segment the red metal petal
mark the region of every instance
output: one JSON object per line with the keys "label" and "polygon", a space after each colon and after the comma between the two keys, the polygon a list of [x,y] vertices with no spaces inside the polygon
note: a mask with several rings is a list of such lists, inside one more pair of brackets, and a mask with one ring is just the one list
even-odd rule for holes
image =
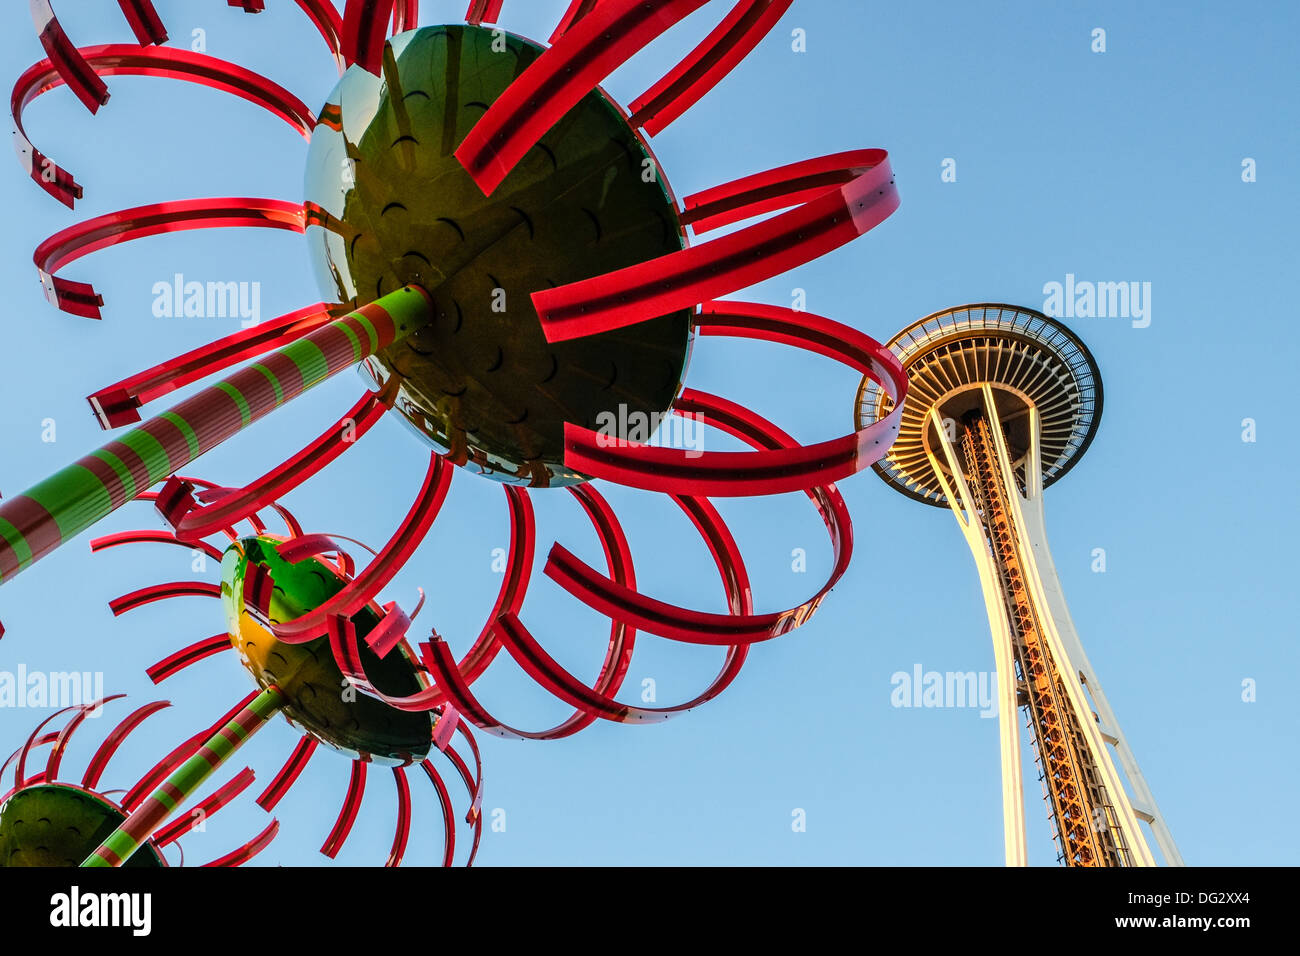
{"label": "red metal petal", "polygon": [[52,65],[62,79],[93,114],[109,100],[109,93],[105,84],[98,77],[66,34],[53,11],[50,0],[30,0],[31,14],[41,42]]}
{"label": "red metal petal", "polygon": [[395,5],[392,18],[392,32],[394,36],[418,27],[419,13],[419,0],[400,0]]}
{"label": "red metal petal", "polygon": [[350,780],[346,795],[335,824],[325,843],[321,849],[321,853],[333,859],[342,848],[349,835],[359,810],[365,787],[367,764],[360,760],[353,760]]}
{"label": "red metal petal", "polygon": [[740,0],[716,29],[668,74],[631,104],[631,125],[644,128],[654,137],[697,102],[733,70],[772,29],[792,4],[794,0]]}
{"label": "red metal petal", "polygon": [[272,502],[269,507],[276,512],[286,524],[286,527],[291,537],[300,537],[304,535],[303,528],[294,515],[286,508],[277,502]]}
{"label": "red metal petal", "polygon": [[386,27],[393,13],[394,0],[347,0],[343,17],[342,45],[345,62],[349,65],[356,64],[378,76],[381,70]]}
{"label": "red metal petal", "polygon": [[483,791],[483,783],[481,755],[476,741],[464,719],[457,719],[456,729],[464,736],[470,747],[475,761],[475,768],[472,774],[459,753],[449,745],[442,750],[454,766],[471,795],[471,806],[464,817],[473,827],[473,838],[470,853],[465,864],[468,868],[473,865],[481,840],[483,820],[481,810]]}
{"label": "red metal petal", "polygon": [[20,752],[15,770],[14,783],[15,787],[20,787],[28,781],[25,771],[26,761],[33,748],[38,745],[37,740],[40,731],[58,716],[73,710],[78,711],[52,741],[54,745],[47,761],[44,775],[46,779],[53,779],[52,774],[57,772],[64,749],[73,732],[86,716],[108,702],[119,699],[126,695],[118,694],[86,704],[69,706],[56,711],[50,715],[37,726]]}
{"label": "red metal petal", "polygon": [[[30,749],[35,749],[56,742],[61,731],[53,731],[45,734],[33,741],[29,741],[14,751],[10,755],[0,767],[0,778],[9,767],[30,745]],[[16,784],[0,796],[0,805],[20,787]]]}
{"label": "red metal petal", "polygon": [[203,867],[216,867],[239,866],[251,859],[268,846],[274,839],[278,832],[279,826],[278,821],[272,820],[270,824],[259,834],[247,843],[224,855],[208,863],[202,864]]}
{"label": "red metal petal", "polygon": [[303,736],[282,768],[268,787],[257,799],[256,803],[269,813],[287,793],[296,781],[314,754],[319,743],[315,738]]}
{"label": "red metal petal", "polygon": [[[411,616],[406,614],[394,601],[383,606],[384,614],[380,621],[366,637],[367,645],[382,659],[403,641],[411,625]],[[423,606],[423,595],[419,605]]]}
{"label": "red metal petal", "polygon": [[158,684],[194,663],[213,655],[232,648],[229,635],[223,633],[194,643],[174,653],[147,669],[146,674],[154,684]]}
{"label": "red metal petal", "polygon": [[[194,486],[204,490],[198,491],[198,497],[201,501],[209,491],[219,494],[223,489],[213,484],[194,477],[175,475],[176,481],[186,485]],[[157,507],[165,507],[160,501],[160,493],[156,491],[145,491],[137,495],[133,501],[153,504]],[[238,534],[232,529],[223,529],[223,533],[232,542],[238,539]],[[247,520],[256,527],[261,527],[255,516]],[[261,529],[256,533],[262,533]]]}
{"label": "red metal petal", "polygon": [[242,489],[229,491],[214,503],[185,513],[174,525],[179,536],[191,539],[215,533],[268,506],[309,479],[338,457],[383,417],[388,405],[373,393],[367,393],[337,422],[311,443],[280,465]]}
{"label": "red metal petal", "polygon": [[[545,573],[576,597],[605,614],[648,631],[678,641],[710,645],[747,644],[779,636],[805,623],[847,570],[852,554],[852,525],[848,507],[834,485],[807,489],[827,528],[834,551],[834,565],[826,582],[812,597],[792,609],[775,613],[737,615],[692,611],[646,597],[631,588],[607,580],[558,544],[553,547]],[[794,445],[793,440],[757,414],[734,403],[696,393],[691,408],[753,446],[768,449]]]}
{"label": "red metal petal", "polygon": [[378,556],[376,552],[360,541],[340,535],[310,534],[302,534],[284,541],[276,547],[282,558],[292,563],[296,563],[309,557],[334,555],[336,566],[343,577],[352,578],[355,571],[355,562],[350,553],[339,545],[337,541],[346,541],[362,548],[374,556]]}
{"label": "red metal petal", "polygon": [[[585,713],[620,722],[646,718],[628,715],[634,710],[597,694],[554,662],[531,636],[513,614],[504,614],[497,622],[498,637],[531,676],[558,697]],[[478,727],[497,736],[516,739],[534,739],[536,735],[506,725],[491,715],[480,703],[456,669],[454,657],[445,643],[437,637],[421,646],[425,664],[438,684],[456,708]],[[550,687],[538,678],[539,672],[557,675]],[[652,719],[666,719],[665,715],[655,715]]]}
{"label": "red metal petal", "polygon": [[[82,705],[72,705],[60,709],[49,715],[37,725],[19,752],[13,780],[15,789],[21,787],[29,780],[26,774],[26,763],[29,756],[38,744],[37,740],[40,733],[49,723],[61,715],[77,709]],[[57,740],[57,735],[52,738],[42,738],[42,740],[49,739],[53,742]]]}
{"label": "red metal petal", "polygon": [[385,865],[387,867],[399,866],[404,856],[409,838],[411,821],[411,806],[410,787],[403,767],[393,767],[395,785],[397,790],[397,819],[393,845]]}
{"label": "red metal petal", "polygon": [[[75,51],[79,59],[102,86],[101,76],[128,75],[160,77],[195,83],[240,97],[265,109],[287,122],[305,138],[309,138],[317,120],[312,111],[290,92],[262,75],[216,57],[182,48],[162,47],[152,48],[126,44],[111,44],[83,48]],[[71,208],[82,192],[70,173],[54,164],[31,144],[24,130],[22,119],[25,108],[40,95],[63,84],[67,76],[55,61],[43,60],[29,67],[17,81],[11,96],[11,108],[16,129],[16,146],[34,181]]]}
{"label": "red metal petal", "polygon": [[189,810],[186,814],[160,829],[153,835],[153,842],[159,847],[164,847],[175,841],[227,805],[254,782],[255,776],[251,768],[245,767],[241,772],[233,777],[209,796]]}
{"label": "red metal petal", "polygon": [[[721,693],[738,675],[747,654],[747,647],[739,644],[730,646],[721,670],[711,683],[694,699],[672,707],[642,708],[621,704],[609,694],[591,689],[547,656],[512,612],[500,615],[496,628],[510,652],[543,687],[589,716],[624,722],[661,721],[699,706]],[[749,615],[753,609],[751,591],[743,560],[732,536],[716,510],[706,499],[674,497],[674,501],[688,514],[711,550],[727,593],[728,605],[734,615]],[[451,655],[435,634],[435,643],[422,647],[426,664],[441,686],[450,687],[450,698],[469,715],[476,725],[507,736],[519,735],[513,728],[505,728],[481,706],[470,691],[463,674],[450,670]]]}
{"label": "red metal petal", "polygon": [[443,751],[455,768],[472,796],[472,804],[465,817],[467,822],[473,822],[479,814],[479,800],[481,796],[481,787],[476,787],[474,783],[473,778],[465,761],[454,748],[448,747]]}
{"label": "red metal petal", "polygon": [[[580,503],[597,531],[611,575],[627,585],[635,586],[634,564],[625,536],[616,516],[604,498],[589,484],[569,488]],[[457,667],[458,676],[450,682],[455,692],[452,700],[462,699],[473,705],[470,712],[475,715],[475,723],[481,726],[491,725],[491,732],[503,737],[544,740],[559,739],[573,735],[591,724],[598,715],[580,706],[571,716],[552,728],[541,731],[521,731],[488,717],[468,689],[473,679],[466,671],[463,663]],[[595,694],[614,695],[619,690],[628,670],[635,643],[635,631],[619,621],[612,621],[605,658],[592,687]],[[499,645],[493,625],[485,629],[492,638],[494,648]],[[496,613],[516,613],[516,606]]]}
{"label": "red metal petal", "polygon": [[131,27],[140,45],[160,45],[167,42],[168,34],[151,0],[119,0],[119,4]]}
{"label": "red metal petal", "polygon": [[153,714],[170,706],[169,701],[155,701],[144,705],[134,711],[121,721],[100,745],[89,762],[81,782],[82,786],[90,790],[96,789],[109,761],[129,735],[146,719]]}
{"label": "red metal petal", "polygon": [[[626,538],[614,512],[603,497],[590,485],[570,486],[570,491],[577,497],[595,527],[600,538],[611,577],[625,587],[635,590],[635,575],[632,556]],[[595,693],[611,698],[618,693],[626,676],[634,650],[636,630],[621,620],[611,620],[611,630],[605,658],[592,688]],[[594,722],[597,715],[579,707],[570,717],[547,733],[544,739],[557,739],[574,734]]]}
{"label": "red metal petal", "polygon": [[450,797],[444,782],[429,759],[425,759],[420,764],[434,788],[438,798],[444,824],[444,853],[442,866],[449,867],[453,865],[455,848],[456,824]]}
{"label": "red metal petal", "polygon": [[571,0],[570,4],[548,41],[552,46],[579,21],[595,9],[602,0]]}
{"label": "red metal petal", "polygon": [[587,280],[533,293],[532,298],[548,341],[564,341],[643,322],[758,283],[827,254],[875,227],[899,206],[886,151],[876,149],[842,153],[765,172],[688,199],[684,222],[695,223],[697,232],[776,209],[795,207],[718,239]]}
{"label": "red metal petal", "polygon": [[258,227],[283,229],[299,233],[304,232],[304,211],[300,204],[268,199],[242,198],[217,198],[175,201],[137,207],[107,214],[70,226],[41,243],[34,256],[48,300],[65,312],[99,319],[101,299],[89,285],[59,278],[53,274],[68,264],[102,248],[163,233],[195,229],[235,227]]}
{"label": "red metal petal", "polygon": [[[335,614],[326,619],[326,630],[335,662],[354,688],[395,708],[407,711],[418,712],[436,710],[443,702],[443,696],[437,687],[429,687],[414,694],[397,697],[391,697],[378,690],[369,679],[365,671],[361,656],[354,622],[350,618]],[[441,719],[435,726],[433,741],[439,743],[442,724]],[[404,633],[398,635],[394,646],[404,643]],[[390,617],[396,606],[390,602],[386,609]],[[387,640],[387,636],[381,636],[381,640]],[[402,619],[406,616],[398,612]]]}
{"label": "red metal petal", "polygon": [[[906,374],[889,349],[855,329],[806,312],[747,303],[718,302],[707,304],[697,326],[701,334],[738,335],[792,345],[832,357],[873,378],[900,404],[889,416],[845,437],[806,446],[768,446],[765,450],[750,452],[707,452],[616,443],[595,432],[566,423],[566,465],[584,473],[634,487],[677,494],[743,496],[784,493],[832,483],[869,466],[884,456],[896,437],[907,384]],[[753,416],[734,404],[686,388],[673,407],[680,414],[723,416],[728,422],[754,424]]]}
{"label": "red metal petal", "polygon": [[480,846],[483,824],[483,820],[481,814],[475,817],[473,824],[473,837],[470,854],[466,862],[466,867],[472,867],[476,858],[478,850]]}
{"label": "red metal petal", "polygon": [[471,0],[465,18],[468,23],[478,25],[486,22],[490,24],[496,23],[499,19],[504,0]]}
{"label": "red metal petal", "polygon": [[219,598],[221,593],[220,585],[208,582],[190,581],[164,583],[150,586],[129,593],[109,602],[115,617],[144,605],[172,598],[192,596]]}
{"label": "red metal petal", "polygon": [[[543,731],[522,731],[499,722],[487,714],[469,689],[470,678],[454,662],[449,649],[435,633],[436,650],[431,658],[427,645],[425,658],[438,684],[458,709],[463,709],[476,724],[500,736],[521,739],[558,739],[572,735],[589,725],[597,716],[590,708],[578,707],[574,714],[554,727]],[[635,581],[632,558],[624,535],[616,516],[603,497],[589,485],[579,485],[570,489],[586,511],[600,538],[612,577],[634,587]],[[598,695],[616,694],[627,672],[634,646],[635,632],[620,621],[613,621],[605,659],[591,691]]]}
{"label": "red metal petal", "polygon": [[81,708],[65,725],[54,740],[48,757],[43,776],[46,781],[52,782],[58,779],[58,774],[64,754],[69,743],[75,732],[88,715],[94,711],[96,705],[89,705]]}
{"label": "red metal petal", "polygon": [[198,542],[180,541],[170,532],[158,530],[143,529],[139,530],[119,532],[92,539],[90,545],[92,553],[133,543],[158,543],[178,545],[190,550],[198,549],[203,551],[207,556],[219,562],[222,558],[221,550],[206,542]]}
{"label": "red metal petal", "polygon": [[476,681],[492,662],[500,648],[493,631],[495,619],[505,612],[518,613],[525,597],[533,567],[536,540],[534,515],[529,495],[525,489],[507,485],[505,489],[510,516],[510,540],[506,570],[494,605],[475,643],[458,664],[458,669],[469,685]]}
{"label": "red metal petal", "polygon": [[[504,489],[510,514],[510,540],[506,570],[493,607],[474,644],[456,666],[468,685],[476,681],[493,661],[501,646],[494,633],[495,619],[505,611],[518,613],[525,598],[534,558],[535,544],[535,521],[530,499],[526,489],[516,486],[505,485]],[[446,698],[437,686],[405,697],[389,697],[377,691],[362,674],[354,677],[358,684],[369,688],[366,692],[399,709],[411,711],[427,711],[445,705]],[[435,727],[435,738],[440,731]]]}
{"label": "red metal petal", "polygon": [[466,741],[474,759],[475,768],[472,777],[457,754],[449,747],[444,750],[453,760],[470,790],[471,806],[466,816],[467,821],[481,816],[481,804],[484,791],[481,754],[476,740],[466,721],[458,719],[456,723],[456,729]]}
{"label": "red metal petal", "polygon": [[319,635],[329,617],[336,614],[350,616],[371,600],[391,579],[408,559],[426,535],[445,500],[452,476],[452,468],[446,465],[441,457],[434,452],[421,490],[401,526],[373,561],[333,597],[317,608],[290,622],[269,625],[276,638],[287,643],[303,643]]}
{"label": "red metal petal", "polygon": [[286,346],[334,320],[324,303],[318,303],[226,336],[98,391],[87,398],[103,429],[107,429],[141,421],[136,409],[173,391],[246,360]]}
{"label": "red metal petal", "polygon": [[639,0],[606,0],[564,33],[496,100],[463,141],[455,155],[485,194],[491,194],[525,154],[577,103],[634,54],[708,0],[661,0],[655,4]]}
{"label": "red metal petal", "polygon": [[326,627],[333,656],[342,673],[356,686],[366,692],[373,692],[373,686],[365,676],[356,636],[355,624],[350,618],[340,614],[333,614],[326,619]]}

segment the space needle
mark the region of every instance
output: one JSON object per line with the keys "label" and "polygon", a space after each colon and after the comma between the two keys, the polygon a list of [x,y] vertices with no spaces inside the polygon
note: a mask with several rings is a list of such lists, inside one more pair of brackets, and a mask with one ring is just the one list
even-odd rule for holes
{"label": "space needle", "polygon": [[[1153,842],[1165,865],[1183,865],[1180,854],[1076,632],[1050,552],[1045,525],[1043,491],[1075,466],[1096,435],[1103,404],[1102,382],[1094,359],[1078,337],[1054,319],[1033,310],[1003,304],[976,304],[940,311],[911,324],[888,343],[910,375],[900,433],[887,458],[873,467],[897,491],[919,502],[952,511],[976,563],[992,634],[997,673],[1005,855],[1007,865],[1024,866],[1027,860],[1020,718],[1028,730],[1060,860],[1066,866],[1155,866]],[[894,409],[890,397],[868,379],[859,390],[856,414],[859,428],[878,420]]]}

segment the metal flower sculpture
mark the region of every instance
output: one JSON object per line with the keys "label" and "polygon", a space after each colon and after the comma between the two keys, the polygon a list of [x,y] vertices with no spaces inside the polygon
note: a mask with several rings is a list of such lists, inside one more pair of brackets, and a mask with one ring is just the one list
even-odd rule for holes
{"label": "metal flower sculpture", "polygon": [[[203,743],[242,714],[249,702],[243,702],[211,727],[172,751],[126,791],[104,791],[99,789],[109,763],[144,720],[171,705],[165,701],[153,701],[129,713],[109,732],[91,756],[78,783],[60,778],[71,740],[87,718],[124,695],[115,695],[83,705],[64,708],[42,720],[25,743],[0,766],[0,780],[13,765],[12,786],[0,796],[0,867],[75,866],[82,864],[139,809],[151,803],[154,791],[193,756]],[[184,815],[165,827],[157,827],[135,842],[134,850],[120,864],[135,867],[167,867],[166,849],[175,845],[183,861],[178,841],[240,795],[255,779],[247,766]],[[237,866],[253,858],[275,838],[280,825],[274,820],[257,836],[204,866]],[[65,713],[68,717],[60,729],[45,731],[48,726]],[[49,750],[43,761],[33,759],[46,746]]]}
{"label": "metal flower sculpture", "polygon": [[[339,546],[311,537],[248,548],[241,594],[275,640],[289,646],[328,638],[341,673],[409,711],[450,707],[493,734],[534,738],[564,737],[596,721],[643,722],[666,719],[712,698],[735,679],[751,644],[788,632],[808,620],[848,567],[854,545],[849,513],[834,483],[879,461],[898,433],[898,412],[837,439],[804,445],[745,406],[683,386],[695,335],[756,338],[818,353],[870,377],[902,408],[907,378],[890,350],[847,325],[796,310],[719,298],[818,258],[872,229],[899,204],[886,153],[878,148],[846,152],[751,175],[678,202],[645,137],[659,134],[726,76],[773,27],[793,0],[740,0],[686,58],[624,110],[599,85],[613,70],[708,0],[574,0],[546,46],[493,28],[502,0],[474,0],[463,24],[419,28],[414,0],[348,0],[342,13],[321,0],[299,0],[343,72],[318,115],[272,80],[206,54],[158,46],[167,35],[149,0],[120,0],[140,44],[76,48],[44,0],[32,0],[47,58],[24,73],[12,94],[18,145],[37,184],[70,207],[83,193],[72,174],[42,154],[22,133],[22,112],[36,97],[65,84],[92,112],[108,100],[104,76],[144,74],[198,83],[239,96],[280,116],[309,140],[306,201],[233,198],[170,201],[103,215],[63,230],[39,245],[35,258],[49,301],[70,314],[99,319],[102,297],[63,272],[96,249],[189,228],[264,227],[306,234],[325,299],[96,390],[88,399],[104,428],[135,427],[27,492],[0,504],[0,583],[161,481],[156,503],[181,542],[194,542],[252,516],[327,466],[391,410],[431,448],[425,481],[393,538],[319,607],[281,614],[266,604],[277,555],[291,564]],[[481,635],[459,662],[435,633],[419,655],[436,685],[413,693],[386,693],[378,671],[404,630],[395,604],[373,626],[383,638],[358,651],[357,618],[412,555],[434,522],[456,467],[503,483],[512,529],[507,574]],[[604,544],[604,574],[553,544],[543,573],[612,621],[600,675],[590,683],[559,666],[518,617],[533,567],[535,535],[530,494],[561,487],[578,500]],[[739,547],[709,497],[787,494],[806,493],[824,521],[835,553],[832,574],[805,601],[777,612],[757,610]],[[679,607],[637,590],[633,561],[619,521],[591,479],[667,494],[689,516],[713,555],[728,600],[725,614]],[[203,489],[176,476],[193,460],[331,375],[360,362],[376,384],[333,427],[244,488]],[[675,641],[726,648],[722,671],[697,697],[675,706],[643,709],[617,700],[639,630]],[[542,731],[511,728],[489,712],[470,687],[503,648],[545,689],[574,708],[572,717]],[[624,423],[671,421],[674,414],[728,433],[751,451],[702,451],[669,446]],[[144,423],[138,410],[173,391],[248,361],[252,363]],[[230,4],[256,13],[262,0]],[[721,238],[694,240],[726,226]]]}
{"label": "metal flower sculpture", "polygon": [[[140,543],[171,543],[199,549],[221,565],[221,582],[167,582],[140,589],[110,602],[115,616],[166,599],[206,596],[222,603],[225,631],[184,647],[146,670],[156,684],[221,651],[234,651],[266,700],[262,723],[278,711],[304,736],[257,802],[269,813],[289,791],[322,743],[352,760],[351,778],[334,826],[320,851],[332,859],[342,849],[357,817],[371,764],[390,766],[398,799],[397,828],[387,865],[396,866],[403,858],[411,830],[411,791],[405,768],[417,764],[435,789],[444,825],[444,865],[452,865],[456,846],[456,815],[448,790],[432,758],[435,750],[445,756],[471,796],[465,820],[472,828],[472,845],[465,865],[472,865],[481,837],[482,765],[478,746],[464,719],[444,701],[430,703],[431,682],[404,637],[411,620],[395,606],[364,602],[345,617],[334,612],[332,600],[350,585],[356,563],[332,537],[305,534],[295,516],[280,504],[272,504],[289,534],[273,534],[257,513],[247,516],[250,534],[224,527],[225,551],[206,540],[183,542],[170,531],[146,530],[121,532],[92,540],[92,550],[99,552]],[[314,615],[325,621],[327,632],[309,640],[281,641],[274,636],[281,623]],[[194,478],[186,483],[201,486],[200,497],[219,498],[226,491]],[[340,659],[368,668],[360,680],[340,670]],[[470,749],[473,771],[451,741],[457,733]]]}

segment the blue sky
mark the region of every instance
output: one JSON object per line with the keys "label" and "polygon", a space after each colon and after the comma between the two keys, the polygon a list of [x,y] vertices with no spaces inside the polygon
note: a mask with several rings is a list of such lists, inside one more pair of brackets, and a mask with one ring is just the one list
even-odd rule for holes
{"label": "blue sky", "polygon": [[[1290,419],[1300,133],[1291,42],[1299,25],[1292,3],[868,4],[851,0],[798,0],[773,33],[718,89],[652,143],[678,196],[771,167],[850,148],[888,148],[903,204],[885,223],[843,250],[734,297],[785,305],[804,288],[808,308],[885,339],[923,314],[967,302],[1004,301],[1042,309],[1046,282],[1079,280],[1151,282],[1150,327],[1112,317],[1070,323],[1096,356],[1107,391],[1101,430],[1083,462],[1046,495],[1052,550],[1084,644],[1189,864],[1295,864],[1300,846],[1286,820],[1297,789],[1295,709],[1286,690],[1300,671],[1294,622],[1296,444]],[[997,726],[973,709],[892,708],[890,676],[898,670],[989,671],[994,662],[974,568],[950,514],[905,500],[868,473],[840,483],[854,515],[857,550],[851,570],[805,629],[754,649],[742,676],[720,700],[661,726],[597,725],[570,740],[542,744],[484,739],[487,811],[504,810],[505,831],[484,833],[481,864],[1001,864],[1002,848]],[[93,119],[66,89],[44,95],[26,114],[31,140],[78,176],[87,196],[72,214],[11,167],[0,186],[8,216],[6,374],[0,389],[0,492],[11,496],[104,441],[83,400],[92,390],[235,329],[228,319],[155,319],[151,287],[178,272],[197,280],[260,282],[265,317],[317,301],[305,243],[292,233],[226,229],[155,238],[104,251],[65,270],[105,295],[101,324],[58,313],[43,300],[29,253],[46,236],[82,218],[143,203],[199,196],[301,197],[306,143],[282,122],[240,100],[176,81],[112,77],[113,100]],[[179,740],[223,712],[251,686],[232,658],[216,657],[153,689],[142,671],[175,648],[222,629],[217,604],[189,598],[111,618],[109,598],[156,581],[194,578],[186,551],[142,546],[92,558],[83,537],[0,589],[0,669],[104,671],[107,691],[176,701],[169,717],[153,718],[111,769],[109,787],[125,785]],[[434,533],[384,597],[407,602],[421,585],[430,593],[423,619],[462,651],[478,632],[499,584],[490,553],[507,542],[504,495],[494,482],[459,473]],[[857,376],[820,358],[769,345],[710,338],[696,343],[687,383],[747,403],[807,442],[850,430]],[[422,478],[428,455],[397,421],[383,421],[361,446],[287,500],[308,526],[379,543],[389,536]],[[277,2],[254,18],[224,5],[158,0],[175,46],[203,29],[208,52],[266,73],[317,109],[337,78],[321,39],[293,3]],[[825,532],[806,498],[720,501],[746,556],[759,611],[792,606],[816,589],[832,563]],[[568,494],[537,493],[538,574],[522,618],[560,661],[585,677],[602,660],[608,624],[539,575],[551,540],[598,564],[599,543]],[[633,546],[642,591],[693,607],[724,609],[707,550],[671,503],[644,492],[609,490]],[[359,378],[347,373],[201,461],[195,472],[230,485],[252,479],[334,421],[359,393]],[[280,810],[281,836],[257,863],[316,864],[349,776],[346,762],[322,751]],[[623,693],[632,701],[651,677],[662,705],[691,697],[713,677],[721,653],[642,637]],[[626,104],[717,23],[727,4],[716,0],[616,73],[605,87]],[[566,713],[505,659],[476,686],[480,699],[513,724],[542,728]],[[392,783],[378,771],[341,864],[380,864],[387,854],[395,815]],[[209,859],[262,827],[266,816],[246,799],[185,842],[189,861]],[[131,40],[117,7],[62,4],[66,29],[81,44]],[[13,9],[0,35],[0,56],[11,78],[42,55],[24,11]],[[543,40],[565,5],[561,0],[505,0],[504,27]],[[280,722],[241,753],[265,786],[297,738]],[[417,814],[408,862],[430,863],[439,851],[431,793],[413,778]],[[1031,862],[1052,862],[1047,809],[1032,790],[1026,803]],[[16,747],[44,713],[1,708],[0,743]],[[159,525],[150,508],[135,504],[95,531]],[[460,17],[465,0],[424,3],[424,25]],[[108,730],[107,717],[85,732],[80,758]],[[807,573],[792,572],[793,549],[807,551]],[[1106,549],[1106,573],[1091,571],[1093,549]],[[957,182],[940,181],[944,159],[956,160]],[[1242,182],[1243,159],[1255,159],[1257,182]],[[794,29],[806,30],[807,52],[791,50]],[[1092,52],[1094,28],[1106,30],[1106,52]],[[806,833],[791,830],[794,810],[806,811]],[[42,442],[43,420],[56,422],[56,442]]]}

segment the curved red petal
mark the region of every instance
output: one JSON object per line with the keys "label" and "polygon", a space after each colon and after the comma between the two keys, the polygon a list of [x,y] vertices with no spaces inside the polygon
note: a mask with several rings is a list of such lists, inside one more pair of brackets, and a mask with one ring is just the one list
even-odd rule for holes
{"label": "curved red petal", "polygon": [[278,821],[272,820],[270,824],[253,839],[219,858],[201,865],[203,867],[216,867],[239,866],[251,859],[268,846],[274,839],[278,832],[279,826]]}
{"label": "curved red petal", "polygon": [[804,162],[763,173],[688,200],[684,223],[695,223],[697,232],[775,209],[795,207],[718,239],[583,281],[533,293],[532,298],[548,341],[555,342],[586,336],[647,321],[756,284],[825,255],[872,229],[898,208],[898,196],[885,150],[860,150]]}
{"label": "curved red petal", "polygon": [[177,651],[147,669],[146,674],[154,684],[158,684],[191,665],[210,656],[232,648],[229,635],[223,633],[199,641]]}
{"label": "curved red petal", "polygon": [[333,615],[350,616],[367,603],[387,584],[423,540],[445,500],[452,476],[452,469],[434,452],[421,490],[399,529],[374,559],[359,574],[334,596],[319,607],[290,622],[270,625],[276,639],[289,643],[304,643],[320,635],[328,618]]}
{"label": "curved red petal", "polygon": [[488,109],[456,151],[456,157],[485,194],[491,194],[520,160],[562,116],[634,54],[708,0],[661,0],[657,4],[638,0],[605,0],[555,41]]}
{"label": "curved red petal", "polygon": [[[163,77],[195,83],[240,97],[269,111],[289,124],[304,138],[309,138],[317,120],[312,111],[290,92],[262,75],[216,57],[182,48],[162,47],[153,48],[126,44],[111,44],[88,47],[72,51],[101,87],[101,76],[126,75]],[[15,145],[33,180],[70,208],[84,194],[69,171],[63,169],[34,147],[24,130],[23,113],[28,105],[39,96],[67,82],[68,61],[48,59],[32,65],[19,77],[11,96],[11,109],[15,126]],[[76,91],[79,86],[68,84]]]}
{"label": "curved red petal", "polygon": [[[907,387],[906,373],[888,348],[853,328],[810,313],[749,303],[708,302],[698,322],[699,333],[757,338],[803,348],[835,359],[876,380],[899,405],[890,415],[858,431],[835,440],[804,446],[785,441],[750,452],[702,452],[698,450],[650,447],[618,440],[566,423],[566,465],[584,473],[630,486],[672,494],[742,496],[777,494],[826,485],[867,468],[885,455],[896,437]],[[733,426],[751,430],[758,418],[736,404],[686,388],[673,407],[680,414],[704,416],[725,428]]]}
{"label": "curved red petal", "polygon": [[152,838],[157,847],[163,847],[175,841],[227,805],[254,782],[255,776],[251,768],[246,767],[240,772],[181,817],[157,831]]}
{"label": "curved red petal", "polygon": [[336,822],[320,852],[332,859],[336,857],[348,838],[360,808],[361,801],[364,794],[367,771],[367,764],[360,760],[353,760],[349,785]]}
{"label": "curved red petal", "polygon": [[96,789],[109,761],[129,735],[146,719],[153,714],[170,706],[169,701],[155,701],[141,706],[123,719],[105,739],[89,761],[81,782],[82,786],[90,790]]}
{"label": "curved red petal", "polygon": [[256,800],[257,804],[269,813],[292,787],[309,762],[319,744],[315,738],[303,736],[282,768],[268,787]]}
{"label": "curved red petal", "polygon": [[411,806],[410,787],[403,767],[393,767],[395,785],[397,790],[397,819],[394,840],[388,859],[384,865],[388,867],[395,867],[400,865],[405,853],[409,838],[411,823]]}
{"label": "curved red petal", "polygon": [[631,125],[645,128],[650,135],[655,136],[702,98],[735,68],[775,26],[794,0],[740,0],[716,29],[669,73],[631,104]]}
{"label": "curved red petal", "polygon": [[99,390],[87,398],[103,429],[113,428],[139,421],[138,408],[167,394],[240,362],[286,346],[331,322],[333,318],[324,303],[317,303],[231,334]]}
{"label": "curved red petal", "polygon": [[257,227],[281,229],[300,233],[304,231],[304,212],[301,204],[269,199],[245,198],[216,198],[183,200],[142,206],[110,213],[74,225],[50,237],[39,245],[34,256],[47,299],[63,311],[98,319],[102,300],[90,285],[60,278],[54,274],[68,264],[103,248],[164,233],[195,229],[238,227]]}
{"label": "curved red petal", "polygon": [[138,41],[142,45],[154,44],[159,45],[168,41],[168,34],[151,0],[119,0],[119,4]]}
{"label": "curved red petal", "polygon": [[50,0],[30,0],[31,14],[41,42],[54,69],[60,77],[93,114],[109,100],[109,93],[105,85],[69,38],[55,15]]}
{"label": "curved red petal", "polygon": [[302,484],[336,459],[380,420],[388,406],[373,393],[367,393],[337,422],[306,447],[269,472],[243,488],[230,491],[212,504],[191,510],[182,516],[175,525],[178,534],[190,539],[215,533],[271,505],[280,497]]}
{"label": "curved red petal", "polygon": [[394,0],[347,0],[343,16],[342,46],[345,62],[349,65],[356,64],[378,76],[381,69],[386,28],[394,9]]}
{"label": "curved red petal", "polygon": [[471,0],[465,18],[468,23],[476,25],[484,23],[496,23],[500,15],[504,0]]}

